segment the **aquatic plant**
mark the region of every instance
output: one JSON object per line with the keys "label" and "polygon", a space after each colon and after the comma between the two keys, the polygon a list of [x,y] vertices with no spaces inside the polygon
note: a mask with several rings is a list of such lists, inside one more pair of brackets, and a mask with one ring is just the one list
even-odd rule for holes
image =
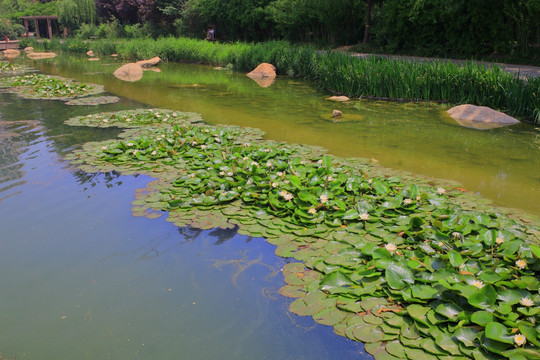
{"label": "aquatic plant", "polygon": [[180,226],[203,228],[239,226],[239,233],[265,238],[277,247],[275,254],[300,261],[284,266],[283,273],[287,284],[280,291],[283,295],[298,298],[289,305],[292,312],[313,317],[319,323],[333,326],[337,334],[366,343],[366,350],[379,359],[425,358],[537,359],[539,355],[539,312],[540,228],[529,220],[483,204],[481,200],[443,182],[429,181],[393,172],[361,159],[342,159],[324,154],[323,149],[262,140],[262,131],[255,129],[203,125],[197,115],[160,109],[152,109],[90,115],[66,120],[69,125],[128,128],[119,139],[87,144],[66,158],[87,172],[116,170],[126,174],[145,173],[157,178],[139,193],[133,204],[133,215],[155,217],[167,211],[169,220]]}
{"label": "aquatic plant", "polygon": [[0,86],[6,87],[11,91],[18,93],[21,96],[27,98],[38,98],[64,100],[100,93],[104,91],[104,87],[101,85],[81,83],[72,80],[59,77],[40,74],[30,74],[0,79]]}
{"label": "aquatic plant", "polygon": [[13,73],[22,72],[27,68],[26,66],[13,64],[9,62],[5,61],[0,61],[0,73]]}
{"label": "aquatic plant", "polygon": [[[536,78],[521,79],[516,75],[510,74],[495,66],[486,66],[472,62],[457,64],[445,60],[424,62],[417,61],[388,59],[379,57],[357,57],[335,52],[321,51],[309,46],[295,46],[283,41],[273,41],[255,44],[243,43],[222,44],[192,39],[171,37],[156,39],[135,39],[116,42],[109,40],[100,40],[92,43],[103,56],[114,52],[126,59],[137,60],[158,56],[167,61],[199,62],[218,65],[232,64],[239,71],[251,71],[262,62],[267,62],[275,65],[279,74],[302,77],[316,82],[320,87],[352,97],[445,101],[455,104],[469,103],[491,107],[528,122],[536,122],[535,109],[540,108],[540,80]],[[83,53],[89,45],[81,40],[73,39],[65,42],[44,42],[45,47],[71,52]]]}

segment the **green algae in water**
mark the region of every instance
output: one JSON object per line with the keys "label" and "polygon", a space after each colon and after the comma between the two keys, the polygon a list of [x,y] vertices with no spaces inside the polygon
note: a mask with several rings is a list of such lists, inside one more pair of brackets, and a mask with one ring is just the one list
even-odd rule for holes
{"label": "green algae in water", "polygon": [[280,293],[295,298],[289,309],[296,314],[312,316],[319,323],[334,326],[337,334],[366,343],[366,350],[378,359],[400,358],[404,355],[426,358],[504,358],[521,359],[538,358],[540,297],[538,275],[540,263],[539,229],[518,216],[487,205],[453,185],[396,173],[365,160],[347,160],[325,155],[322,149],[262,140],[262,131],[246,128],[202,125],[198,116],[190,114],[173,115],[168,109],[129,111],[68,119],[66,124],[105,127],[113,126],[129,128],[116,140],[87,144],[67,157],[87,171],[107,171],[113,169],[126,174],[144,173],[158,178],[137,194],[133,209],[134,215],[152,217],[158,212],[169,212],[169,222],[203,228],[240,226],[239,233],[265,238],[277,246],[276,254],[302,261],[283,268],[286,285]]}

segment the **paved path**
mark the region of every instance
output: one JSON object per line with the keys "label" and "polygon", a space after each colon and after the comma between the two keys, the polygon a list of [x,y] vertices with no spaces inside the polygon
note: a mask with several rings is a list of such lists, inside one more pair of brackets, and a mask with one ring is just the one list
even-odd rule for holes
{"label": "paved path", "polygon": [[[518,74],[523,78],[528,77],[540,77],[540,67],[527,65],[520,65],[499,63],[485,62],[478,61],[477,63],[486,65],[488,67],[493,65],[497,65],[506,71],[511,73]],[[442,59],[422,57],[408,56],[384,55],[375,54],[357,53],[349,52],[348,54],[352,56],[365,57],[373,56],[380,57],[395,59],[406,59],[412,61],[432,61],[436,60],[443,61],[447,60],[457,64],[471,62],[466,60],[446,59]]]}

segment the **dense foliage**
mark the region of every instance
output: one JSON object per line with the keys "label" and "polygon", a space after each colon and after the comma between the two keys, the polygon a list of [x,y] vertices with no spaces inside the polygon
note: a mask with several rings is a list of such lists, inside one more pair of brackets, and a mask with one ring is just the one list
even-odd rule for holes
{"label": "dense foliage", "polygon": [[96,8],[93,0],[59,0],[57,3],[57,13],[60,24],[72,30],[78,28],[82,24],[93,24],[96,20]]}
{"label": "dense foliage", "polygon": [[[155,40],[149,39],[137,39],[129,41],[99,40],[90,44],[79,40],[43,42],[40,46],[44,45],[47,49],[83,53],[91,48],[95,53],[103,55],[117,53],[125,59],[139,60],[156,56],[166,61],[176,61],[199,62],[221,65],[229,65],[240,71],[250,71],[264,61],[275,65],[279,74],[302,77],[314,81],[322,88],[355,97],[397,98],[417,100],[448,101],[455,104],[469,103],[491,107],[528,122],[540,122],[540,78],[533,78],[525,81],[496,67],[489,68],[473,63],[458,65],[447,61],[417,62],[379,58],[360,58],[334,52],[322,52],[308,46],[293,46],[287,42],[269,42],[258,44],[237,43],[233,44],[215,44],[208,41],[172,37]],[[33,42],[25,41],[25,45],[36,46]]]}

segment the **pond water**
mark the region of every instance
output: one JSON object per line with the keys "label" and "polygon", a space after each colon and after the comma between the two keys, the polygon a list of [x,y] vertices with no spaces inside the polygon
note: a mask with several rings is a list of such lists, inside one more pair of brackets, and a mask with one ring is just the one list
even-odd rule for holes
{"label": "pond water", "polygon": [[[288,261],[273,255],[274,247],[263,240],[236,234],[235,230],[201,230],[176,227],[163,219],[133,218],[130,208],[136,192],[151,180],[145,176],[122,176],[116,173],[86,174],[67,165],[61,156],[84,142],[114,137],[118,131],[65,126],[63,120],[78,115],[143,107],[158,107],[202,113],[205,122],[251,126],[265,130],[268,138],[323,146],[336,155],[374,158],[386,166],[423,175],[453,180],[501,205],[540,215],[540,164],[538,132],[528,125],[482,132],[463,128],[449,120],[440,106],[354,101],[350,104],[331,103],[323,99],[330,95],[302,82],[284,77],[265,89],[244,75],[200,65],[164,64],[160,72],[146,71],[141,82],[125,83],[110,75],[118,65],[117,60],[90,62],[82,58],[57,58],[31,64],[42,72],[103,84],[108,92],[121,97],[120,103],[96,106],[68,106],[58,101],[26,100],[0,92],[0,258],[4,276],[0,277],[1,356],[22,359],[286,359],[371,358],[363,352],[363,345],[334,335],[331,327],[316,325],[311,318],[294,316],[287,309],[291,301],[276,293],[284,282],[279,270]],[[333,108],[342,110],[345,116],[339,124],[330,119]]]}

